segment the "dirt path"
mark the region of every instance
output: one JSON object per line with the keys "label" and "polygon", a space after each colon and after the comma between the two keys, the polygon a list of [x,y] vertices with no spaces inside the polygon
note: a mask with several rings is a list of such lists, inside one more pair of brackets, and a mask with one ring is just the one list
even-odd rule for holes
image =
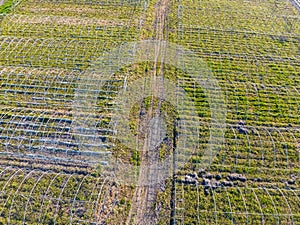
{"label": "dirt path", "polygon": [[[153,137],[150,132],[146,136],[144,140],[143,149],[140,155],[140,173],[138,179],[137,186],[135,190],[130,211],[126,223],[128,225],[132,224],[137,225],[152,225],[157,223],[157,215],[155,210],[156,194],[157,190],[159,189],[161,184],[156,180],[158,172],[154,162],[158,162],[159,158],[159,153],[151,148],[149,143]],[[165,23],[167,15],[167,8],[169,0],[160,0],[156,3],[155,10],[155,17],[154,21],[155,35],[155,40],[164,40],[165,32]],[[163,66],[162,64],[157,72],[157,68],[158,60],[162,58],[161,51],[159,43],[155,48],[156,56],[154,60],[153,81],[155,83],[153,91],[155,93],[161,91],[163,81],[160,79],[156,78],[163,75]],[[155,115],[159,115],[160,106],[156,109],[153,108],[154,96],[152,96],[152,104],[150,108],[147,113],[146,121],[150,121]],[[157,135],[157,131],[153,132]]]}

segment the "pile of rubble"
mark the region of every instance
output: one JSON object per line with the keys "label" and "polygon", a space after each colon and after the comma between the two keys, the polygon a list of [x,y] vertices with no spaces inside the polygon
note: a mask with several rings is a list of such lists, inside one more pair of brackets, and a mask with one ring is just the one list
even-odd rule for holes
{"label": "pile of rubble", "polygon": [[197,173],[191,173],[184,175],[184,177],[178,180],[179,183],[190,184],[197,184],[198,182],[198,177]]}
{"label": "pile of rubble", "polygon": [[237,181],[246,182],[246,177],[244,175],[235,173],[233,173],[227,176],[227,178],[228,180],[233,181]]}
{"label": "pile of rubble", "polygon": [[298,175],[292,174],[290,175],[290,179],[284,182],[284,185],[287,186],[291,185],[295,185],[296,182],[298,178]]}
{"label": "pile of rubble", "polygon": [[[203,186],[204,188],[204,192],[207,196],[209,193],[209,189],[215,190],[216,189],[222,187],[234,187],[237,181],[238,182],[246,182],[246,178],[243,174],[233,173],[229,174],[226,178],[222,178],[222,174],[217,174],[215,175],[210,173],[206,173],[204,170],[200,170],[197,175],[197,173],[196,172],[187,174],[178,179],[177,182],[189,185],[199,184]],[[199,181],[202,177],[202,181],[200,183]]]}
{"label": "pile of rubble", "polygon": [[240,134],[245,134],[246,136],[249,132],[249,131],[246,127],[245,129],[246,122],[241,120],[238,122],[238,128],[237,129]]}
{"label": "pile of rubble", "polygon": [[234,185],[233,181],[236,179],[232,179],[232,174],[226,177],[226,180],[222,180],[222,176],[220,174],[216,174],[215,176],[209,173],[208,173],[204,175],[203,174],[201,185],[204,186],[204,191],[205,195],[208,195],[209,193],[209,189],[213,189],[214,190],[221,187],[233,187]]}

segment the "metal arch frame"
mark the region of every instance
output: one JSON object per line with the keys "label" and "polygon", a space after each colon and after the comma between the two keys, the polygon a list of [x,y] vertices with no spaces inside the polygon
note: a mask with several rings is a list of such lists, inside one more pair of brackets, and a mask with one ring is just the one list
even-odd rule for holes
{"label": "metal arch frame", "polygon": [[[60,187],[60,193],[57,199],[57,203],[56,208],[57,209],[59,202],[61,199],[60,197],[62,193],[64,188],[67,184],[70,179],[73,175],[74,174],[69,175],[68,177],[62,186],[64,187]],[[46,208],[46,212],[47,212],[49,208],[49,204]],[[42,224],[44,222],[45,216],[45,214],[42,220]],[[57,173],[60,175],[66,175],[67,177],[67,174]],[[56,216],[56,212],[57,213],[56,211],[54,215],[53,213],[53,216]],[[53,222],[56,223],[56,220]],[[57,175],[55,178],[56,180]],[[39,222],[38,222],[39,224],[41,223]],[[52,186],[52,183],[51,184]]]}
{"label": "metal arch frame", "polygon": [[[93,205],[92,209],[93,208],[97,206],[96,204],[98,203],[92,202],[93,196],[95,196],[96,193],[94,193],[96,189],[96,187],[98,184],[101,178],[102,177],[98,177],[97,180],[93,186],[93,187],[91,191],[90,197],[88,201],[88,204]],[[90,218],[94,217],[93,216],[92,213],[93,215],[93,210],[91,210]]]}
{"label": "metal arch frame", "polygon": [[[175,222],[179,220],[185,221],[184,220],[184,213],[185,215],[184,208],[185,202],[184,195],[185,191],[184,190],[184,185],[183,183],[179,184],[177,184],[177,186],[175,182],[175,202],[174,201],[175,207]],[[178,210],[179,208],[181,212],[180,213],[180,218],[178,218],[177,208]],[[180,208],[179,206],[178,208],[178,203],[176,202],[181,202]],[[178,198],[179,192],[181,196],[179,197]],[[176,188],[179,186],[180,184],[180,188]],[[180,189],[180,191],[178,190],[176,189]]]}
{"label": "metal arch frame", "polygon": [[[286,96],[287,98],[287,102],[288,106],[289,116],[292,116],[291,103],[291,97],[290,99],[291,95],[289,89],[284,86],[280,86],[281,88],[285,90],[286,94],[285,98]],[[297,105],[298,107],[298,103],[297,101]]]}
{"label": "metal arch frame", "polygon": [[197,196],[197,215],[198,225],[199,225],[201,224],[200,219],[200,215],[199,217],[200,213],[199,209],[200,203],[199,188],[198,182],[196,182]]}
{"label": "metal arch frame", "polygon": [[[289,104],[291,105],[296,103],[297,108],[298,109],[294,110],[291,111],[295,111],[295,116],[298,116],[298,121],[299,119],[299,113],[296,112],[299,112],[299,102],[297,100],[300,96],[300,94],[296,87],[292,86],[293,87],[285,88],[288,90],[289,94],[288,93],[289,97],[290,101],[291,101],[291,98],[290,97],[293,96],[292,100],[293,99],[296,101],[292,103]],[[291,94],[293,90],[294,92],[295,90],[295,94]]]}
{"label": "metal arch frame", "polygon": [[[6,135],[9,136],[9,131],[13,131],[13,135],[16,131],[17,130],[11,129],[13,125],[12,125],[14,120],[16,120],[14,119],[18,117],[18,115],[16,114],[14,114],[7,124],[6,129]],[[8,146],[10,142],[11,141],[7,141],[9,142],[6,142],[6,150],[8,153]],[[13,108],[12,110],[13,111],[11,112],[16,111],[17,108]],[[22,109],[21,112],[25,111],[27,109]],[[11,140],[11,136],[10,138],[9,140]],[[21,120],[20,118],[20,120],[19,123]]]}
{"label": "metal arch frame", "polygon": [[[38,120],[39,118],[39,116],[32,116],[32,119],[29,121],[32,122],[34,124],[34,122]],[[30,138],[25,138],[31,142],[33,139],[32,140],[33,133],[31,133],[29,137]],[[27,147],[29,147],[29,151],[30,151],[33,143],[29,143]],[[35,114],[35,111],[31,111],[29,115],[31,114]],[[43,113],[41,115],[45,114],[45,112],[41,112]],[[38,127],[38,125],[34,125],[36,127]],[[41,131],[39,130],[35,131],[37,132]],[[19,146],[20,146],[22,142],[20,142]],[[40,128],[42,125],[41,123]]]}
{"label": "metal arch frame", "polygon": [[246,213],[246,220],[247,222],[246,223],[248,224],[248,214],[249,216],[248,209],[247,208],[245,199],[243,194],[241,190],[240,191],[240,187],[237,187],[238,191],[239,191],[243,201]]}
{"label": "metal arch frame", "polygon": [[[111,209],[110,208],[109,213],[106,214],[103,219],[102,221],[104,224],[106,219],[107,219],[111,212],[113,210],[117,203],[117,201],[113,201]],[[99,224],[100,216],[99,214],[99,218],[96,222],[97,225],[100,224],[98,225],[103,224],[101,223]],[[111,190],[112,189],[107,189],[105,193],[105,194],[111,191]],[[111,182],[109,188],[111,188],[113,186],[113,182],[112,184]],[[101,207],[105,206],[104,205],[104,201],[102,205]],[[106,194],[105,197],[106,199]],[[118,195],[118,192],[117,193]]]}
{"label": "metal arch frame", "polygon": [[73,212],[76,199],[80,189],[81,189],[82,185],[84,181],[88,176],[89,175],[85,175],[81,180],[81,181],[76,191],[76,194],[74,196],[71,207],[70,208],[71,215],[70,216],[70,225],[72,224],[72,222],[74,214]]}
{"label": "metal arch frame", "polygon": [[270,85],[272,89],[273,94],[276,96],[276,100],[275,104],[278,104],[279,108],[279,112],[282,112],[282,109],[281,104],[282,106],[280,99],[279,91],[280,91],[279,89],[283,87],[281,86],[276,86]]}
{"label": "metal arch frame", "polygon": [[[3,114],[1,118],[0,116],[0,120],[4,121],[3,120],[3,118],[7,115],[8,115],[9,112],[14,112],[16,108],[12,108],[8,107],[5,109],[9,109],[8,110],[5,114]],[[0,127],[1,130],[4,131],[6,130]],[[7,144],[5,144],[6,148],[7,150]],[[8,139],[8,136],[5,138]],[[5,123],[8,124],[9,124],[10,123]],[[10,125],[6,125],[8,126]]]}
{"label": "metal arch frame", "polygon": [[[51,50],[50,51],[50,54],[47,54],[47,62],[49,62],[49,55],[50,57],[54,55],[53,54],[55,50],[56,49],[52,48],[54,40],[53,42],[53,39],[49,39],[47,43],[47,48],[45,48],[44,52],[42,51],[41,50],[41,55],[43,55],[46,50],[47,49]],[[43,47],[42,49],[44,49]],[[54,68],[56,68],[55,66]]]}
{"label": "metal arch frame", "polygon": [[[250,105],[249,100],[249,93],[248,93],[249,91],[246,84],[244,83],[242,83],[244,86],[246,102],[247,102],[246,105],[246,116],[245,120],[248,121],[249,115],[248,113]],[[246,57],[248,62],[248,58],[245,54],[245,59]],[[242,105],[245,106],[245,104]]]}
{"label": "metal arch frame", "polygon": [[[53,133],[56,147],[58,147],[59,143],[59,139],[60,140],[63,133],[60,131],[58,130],[61,128],[66,127],[66,124],[63,122],[66,117],[68,119],[67,115],[65,114],[59,119],[61,120],[57,121],[57,125],[55,127],[55,132]],[[53,116],[57,115],[58,114],[60,113],[55,112]],[[69,150],[67,148],[66,153],[67,154]],[[71,135],[69,132],[68,135]],[[62,125],[64,126],[61,126]]]}
{"label": "metal arch frame", "polygon": [[12,166],[0,166],[1,170],[2,169],[0,173],[0,177],[2,177],[2,174],[7,170],[13,168]]}
{"label": "metal arch frame", "polygon": [[[5,172],[6,170],[14,168],[12,166],[8,166],[4,168],[0,173],[0,177],[2,177],[2,176]],[[1,193],[0,196],[2,195],[3,191],[3,189],[0,193]]]}
{"label": "metal arch frame", "polygon": [[[300,109],[299,111],[300,108],[298,103],[296,100],[298,112],[298,121],[300,121],[300,111],[299,113]],[[300,95],[300,94],[296,87],[292,86],[292,89],[294,89],[298,95],[299,97]],[[296,115],[297,115],[297,114],[296,113]]]}
{"label": "metal arch frame", "polygon": [[[295,141],[296,147],[297,150],[298,148],[298,169],[300,169],[300,145],[300,141],[299,143],[295,136],[293,132],[292,132],[288,129],[286,129],[291,136],[292,136]],[[295,130],[300,131],[298,129]],[[299,171],[298,173],[300,173],[300,170]]]}
{"label": "metal arch frame", "polygon": [[[26,138],[23,137],[21,141],[19,143],[18,148],[19,150],[21,146],[23,141],[28,140],[28,145],[27,147],[31,148],[31,143],[30,143],[32,139],[31,138],[33,134],[31,132],[29,139],[28,137]],[[17,126],[16,129],[16,131],[20,132],[18,131],[22,131],[22,129],[17,130],[18,126],[23,125],[22,123],[21,125],[21,122],[24,118],[23,117],[20,121],[20,122]],[[35,112],[32,111],[28,114],[26,115],[30,115]],[[34,117],[34,115],[30,121],[32,124]],[[25,129],[24,130],[25,132]]]}
{"label": "metal arch frame", "polygon": [[[11,49],[9,53],[10,53],[10,54],[16,50],[18,46],[22,44],[23,41],[25,41],[25,43],[20,49],[18,52],[24,52],[22,51],[26,52],[26,48],[28,48],[27,54],[31,49],[30,43],[31,44],[30,42],[31,40],[32,39],[20,38],[18,44],[16,45],[15,46],[13,49]],[[22,59],[22,60],[25,65],[24,59]],[[18,39],[17,37],[16,39]]]}
{"label": "metal arch frame", "polygon": [[250,167],[250,158],[251,160],[250,156],[251,150],[251,146],[249,137],[248,133],[245,134],[247,139],[248,144],[247,142],[248,146],[248,154],[247,159],[248,157],[248,170]]}
{"label": "metal arch frame", "polygon": [[254,88],[255,89],[256,97],[258,102],[259,108],[258,112],[255,113],[257,113],[256,117],[260,117],[261,113],[261,103],[259,95],[259,90],[258,90],[256,85],[258,84],[251,82],[251,84]]}
{"label": "metal arch frame", "polygon": [[58,207],[60,203],[62,195],[65,189],[68,184],[68,183],[73,176],[73,174],[71,174],[68,178],[67,180],[61,189],[61,191],[57,200],[57,203],[55,208],[54,217],[54,224],[56,224],[56,220],[58,212]]}
{"label": "metal arch frame", "polygon": [[[2,188],[1,192],[3,192],[6,187],[8,184],[15,176],[19,171],[22,171],[24,174],[25,175],[24,171],[25,172],[23,169],[18,169],[14,174],[13,173]],[[0,212],[0,214],[2,214],[6,204],[7,204],[7,203],[9,199],[12,194],[12,192],[10,192],[8,197],[4,203],[3,207],[2,205],[3,208]],[[2,197],[1,200],[3,199]]]}
{"label": "metal arch frame", "polygon": [[265,86],[264,90],[263,88],[264,92],[263,90],[263,95],[267,97],[265,98],[269,101],[265,103],[269,104],[268,105],[268,117],[270,117],[271,109],[271,102],[269,96],[269,90],[267,90],[271,88],[269,86]]}
{"label": "metal arch frame", "polygon": [[40,181],[45,175],[49,175],[51,173],[46,172],[42,172],[42,175],[40,175],[35,183],[32,188],[27,198],[27,199],[24,212],[23,216],[23,220],[22,224],[24,225],[25,224],[27,209],[29,204],[30,198],[32,198],[33,191],[34,191],[37,185]]}
{"label": "metal arch frame", "polygon": [[259,208],[261,212],[262,225],[265,225],[265,218],[264,214],[262,210],[261,204],[257,195],[254,189],[251,189],[259,206]]}
{"label": "metal arch frame", "polygon": [[[50,48],[45,48],[42,46],[46,46],[49,47],[50,43],[52,43],[52,40],[51,39],[47,39],[39,38],[40,39],[35,39],[33,43],[32,44],[33,46],[37,46],[37,47],[33,55],[37,57],[38,58],[40,58],[42,54],[43,55],[46,50]],[[31,66],[35,66],[32,63],[31,61]],[[44,53],[43,51],[44,48]],[[47,45],[48,42],[48,46]]]}
{"label": "metal arch frame", "polygon": [[292,222],[293,225],[294,223],[294,218],[293,213],[291,209],[290,205],[287,200],[286,197],[280,188],[276,189],[279,190],[279,191],[283,197],[288,207],[289,213],[290,211],[290,216],[289,217],[291,218]]}
{"label": "metal arch frame", "polygon": [[278,225],[280,225],[280,220],[277,208],[273,199],[268,190],[269,189],[263,188],[261,189],[264,190],[266,193],[267,191],[267,194],[271,201],[274,209],[275,209],[277,219]]}
{"label": "metal arch frame", "polygon": [[263,127],[264,130],[267,131],[268,134],[271,139],[273,145],[274,159],[274,166],[273,166],[275,170],[276,166],[276,157],[277,151],[276,146],[274,140],[272,136],[267,128]]}
{"label": "metal arch frame", "polygon": [[9,225],[10,223],[11,215],[12,211],[16,196],[17,196],[21,187],[25,181],[26,180],[31,176],[31,174],[36,172],[35,170],[31,170],[22,180],[19,185],[17,189],[14,193],[11,204],[9,209],[7,221]]}
{"label": "metal arch frame", "polygon": [[[50,141],[51,139],[50,137],[51,133],[47,131],[48,124],[49,124],[51,119],[53,119],[57,112],[54,112],[53,116],[44,123],[44,128],[42,132],[45,134],[44,139],[42,142],[43,144],[40,145],[40,148],[43,149],[43,148],[46,149],[47,143],[46,145],[47,141]],[[42,128],[42,124],[43,124],[42,122],[40,127]],[[54,132],[55,133],[55,137],[54,140],[56,137],[56,133]],[[58,144],[57,142],[56,145]],[[44,122],[44,119],[43,120]]]}
{"label": "metal arch frame", "polygon": [[[2,49],[4,50],[0,52],[5,52],[9,54],[6,54],[6,59],[8,62],[8,57],[10,56],[12,51],[14,51],[23,39],[21,37],[19,40],[13,48],[11,49],[10,46],[13,45],[14,41],[14,40],[18,40],[18,38],[14,37],[5,37],[5,40],[10,40],[9,44],[7,45],[5,49]],[[8,51],[9,48],[10,49],[12,50],[10,51]],[[5,43],[4,41],[3,43]],[[24,49],[24,46],[23,47]]]}
{"label": "metal arch frame", "polygon": [[[74,40],[68,41],[68,44],[65,44],[65,40],[63,39],[62,39],[57,42],[58,49],[60,49],[60,52],[67,52],[67,48],[68,50],[69,46],[72,46],[72,42],[76,42],[76,40]],[[66,65],[66,61],[67,63],[68,61],[65,54],[62,54],[61,57],[62,58],[56,57],[56,61],[57,65],[56,66],[60,65],[59,64],[59,62],[65,65]],[[52,41],[54,42],[57,40]]]}
{"label": "metal arch frame", "polygon": [[[10,142],[13,138],[14,136],[17,137],[16,134],[18,132],[22,130],[23,129],[18,129],[18,127],[23,125],[22,122],[24,120],[24,116],[18,115],[16,113],[15,117],[19,116],[20,117],[21,117],[19,121],[17,121],[17,126],[16,124],[15,129],[11,129],[12,125],[13,123],[14,125],[14,119],[9,122],[11,122],[9,127],[11,127],[7,129],[7,133],[9,130],[13,130],[13,133],[11,134],[10,141],[7,142],[7,146],[11,144]],[[18,149],[19,151],[19,147],[23,144],[21,143],[27,138],[23,138],[23,141],[21,140],[18,145]],[[35,112],[31,111],[29,114],[25,114],[28,116],[29,116]],[[22,109],[24,110],[18,113],[20,113],[24,112],[28,109]],[[30,121],[32,121],[31,119]]]}
{"label": "metal arch frame", "polygon": [[[1,72],[3,73],[7,73],[8,75],[6,81],[8,82],[10,81],[10,77],[12,77],[12,81],[16,83],[18,79],[17,76],[14,80],[14,76],[18,73],[19,73],[19,70],[17,70],[21,68],[8,68],[11,70],[7,72],[9,73],[5,72]],[[5,90],[5,95],[7,94],[7,90]],[[22,83],[21,81],[20,86]],[[3,70],[5,69],[3,68],[2,68]],[[8,84],[10,84],[9,82]]]}
{"label": "metal arch frame", "polygon": [[[5,70],[7,69],[7,67],[0,67],[1,74],[7,74],[6,82],[7,81],[8,82],[10,77],[13,77],[12,73],[13,75],[17,70],[18,68],[12,67],[8,68],[10,69],[10,71],[8,71],[8,74]],[[6,91],[5,92],[6,94]]]}
{"label": "metal arch frame", "polygon": [[[101,212],[106,202],[107,194],[107,192],[111,189],[109,188],[113,185],[112,184],[111,182],[106,183],[109,184],[109,185],[105,192],[104,193],[104,198],[100,207],[98,208],[101,208],[100,212]],[[102,224],[102,222],[100,222],[100,219],[101,213],[98,213],[97,219],[96,220],[96,224],[99,225],[97,224]],[[105,217],[106,219],[108,215],[105,215],[103,220],[105,220]],[[97,205],[100,203],[99,201]],[[102,193],[102,190],[101,191]]]}
{"label": "metal arch frame", "polygon": [[[33,71],[37,69],[32,69],[34,70],[29,71],[34,74]],[[24,80],[23,78],[23,82],[25,82],[25,81],[27,77],[26,76]],[[16,110],[16,109],[15,107],[12,111]],[[24,67],[23,70],[25,70]],[[33,113],[33,112],[32,111],[32,113]],[[42,124],[41,125],[42,127]]]}
{"label": "metal arch frame", "polygon": [[283,135],[278,128],[274,127],[274,128],[280,135],[283,140],[283,141],[285,144],[286,159],[287,167],[288,167],[289,162],[289,158],[287,144],[288,143],[284,137]]}
{"label": "metal arch frame", "polygon": [[[53,140],[52,146],[53,144],[54,148],[58,148],[59,143],[58,139],[60,138],[61,132],[59,135],[58,128],[59,128],[58,125],[54,125],[56,126],[51,127],[55,130],[52,132],[50,132],[45,129],[48,127],[44,126],[44,130],[47,134],[47,138],[49,138],[49,142],[51,140]],[[56,110],[52,115],[52,117],[48,120],[46,124],[48,124],[52,118],[53,120],[57,114],[59,114]],[[59,124],[63,119],[64,118],[60,118],[59,122],[56,123]],[[46,148],[46,143],[44,140],[44,146],[42,147]],[[51,136],[53,135],[53,137],[51,138],[48,137]]]}
{"label": "metal arch frame", "polygon": [[[47,125],[49,122],[49,121],[48,119],[46,123],[44,123],[45,117],[44,119],[43,115],[46,115],[47,112],[45,111],[41,112],[38,116],[36,116],[35,120],[37,121],[41,118],[43,118],[42,121],[39,126],[37,125],[38,128],[40,128],[36,131],[43,133],[45,136],[42,137],[48,137],[45,134],[47,133],[48,134],[46,130]],[[45,141],[42,141],[40,140],[38,141],[45,144]],[[40,149],[42,146],[43,145],[39,145]],[[32,134],[30,137],[31,139]],[[44,127],[44,129],[41,128]]]}
{"label": "metal arch frame", "polygon": [[298,200],[299,203],[300,201],[300,197],[296,194],[295,190],[294,190],[291,188],[289,188],[288,191],[291,191]]}
{"label": "metal arch frame", "polygon": [[262,159],[261,157],[262,163],[260,169],[262,172],[264,161],[264,153],[265,149],[264,151],[262,140],[260,135],[259,130],[253,127],[251,128],[254,129],[258,135],[261,149],[262,149]]}
{"label": "metal arch frame", "polygon": [[214,202],[214,216],[216,225],[218,224],[218,217],[217,212],[218,214],[216,203],[215,195],[214,194],[214,189],[213,191],[212,187],[210,187],[210,190],[212,194],[212,198]]}
{"label": "metal arch frame", "polygon": [[7,114],[2,114],[2,118],[1,116],[0,118],[3,122],[3,118],[8,115],[9,112],[12,112],[16,110],[17,109],[19,108],[17,108],[5,107],[1,109],[7,109],[9,110],[5,113]]}
{"label": "metal arch frame", "polygon": [[38,224],[40,224],[40,220],[42,215],[44,203],[46,196],[48,193],[51,186],[56,178],[60,175],[61,175],[61,173],[57,173],[51,180],[49,183],[49,184],[46,190],[44,195],[43,195],[41,204],[40,209],[40,211],[38,219]]}
{"label": "metal arch frame", "polygon": [[[234,128],[232,127],[234,126],[230,126],[232,131],[233,131],[233,133],[235,138],[234,142],[235,141],[236,154],[235,161],[235,165],[238,165],[238,155],[239,149],[237,140],[237,136]],[[236,168],[235,166],[235,170],[236,172]]]}
{"label": "metal arch frame", "polygon": [[233,216],[234,213],[235,215],[235,212],[233,212],[232,207],[231,201],[227,191],[227,189],[224,185],[224,190],[225,190],[228,202],[230,210],[231,223],[234,225]]}
{"label": "metal arch frame", "polygon": [[102,182],[100,189],[99,193],[98,191],[97,199],[95,203],[95,207],[94,211],[93,215],[94,213],[94,218],[96,222],[98,218],[99,217],[95,214],[97,214],[97,210],[100,199],[100,196],[102,192],[105,182],[108,181],[108,176],[107,178],[106,176]]}

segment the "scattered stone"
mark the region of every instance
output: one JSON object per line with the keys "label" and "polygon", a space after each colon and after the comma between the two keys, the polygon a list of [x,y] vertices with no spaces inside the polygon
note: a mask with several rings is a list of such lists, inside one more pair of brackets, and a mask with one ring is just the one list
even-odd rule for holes
{"label": "scattered stone", "polygon": [[243,126],[247,125],[246,124],[246,122],[242,120],[239,120],[238,125]]}
{"label": "scattered stone", "polygon": [[217,181],[213,179],[214,180],[206,179],[208,178],[203,178],[202,183],[201,181],[201,186],[202,184],[205,188],[209,188],[216,189],[220,187],[221,187],[221,186],[220,182]]}
{"label": "scattered stone", "polygon": [[261,84],[260,85],[262,89],[265,89],[266,88],[265,85]]}
{"label": "scattered stone", "polygon": [[245,135],[249,133],[247,129],[241,126],[238,127],[238,132],[241,134],[245,134]]}
{"label": "scattered stone", "polygon": [[238,181],[236,180],[243,182],[247,181],[246,180],[246,177],[241,174],[233,173],[234,174],[230,174],[227,178],[227,180],[232,181]]}
{"label": "scattered stone", "polygon": [[221,185],[227,187],[233,187],[234,185],[235,184],[231,181],[222,181]]}
{"label": "scattered stone", "polygon": [[279,40],[280,42],[284,42],[288,41],[288,38],[285,36],[279,36]]}
{"label": "scattered stone", "polygon": [[199,169],[198,174],[199,178],[200,177],[205,173],[205,169]]}
{"label": "scattered stone", "polygon": [[204,188],[204,192],[205,196],[209,195],[209,191],[208,188]]}
{"label": "scattered stone", "polygon": [[260,178],[254,178],[253,181],[256,182],[261,182],[263,180]]}
{"label": "scattered stone", "polygon": [[203,176],[208,179],[212,179],[213,178],[213,174],[209,173],[208,173],[205,175]]}
{"label": "scattered stone", "polygon": [[220,182],[213,180],[213,182],[212,180],[210,184],[212,189],[216,189],[221,186],[220,183]]}
{"label": "scattered stone", "polygon": [[210,180],[205,178],[204,177],[201,183],[203,186],[209,186],[210,184]]}
{"label": "scattered stone", "polygon": [[246,182],[246,177],[242,176],[238,179],[242,182]]}
{"label": "scattered stone", "polygon": [[191,174],[186,174],[189,176],[193,178],[197,179],[198,177],[197,173],[189,173]]}
{"label": "scattered stone", "polygon": [[81,207],[77,209],[76,210],[75,214],[79,217],[83,217],[86,212],[85,208]]}
{"label": "scattered stone", "polygon": [[186,176],[185,174],[184,181],[182,181],[186,184],[196,184],[198,182],[197,179],[198,178],[192,177],[191,176],[187,174]]}
{"label": "scattered stone", "polygon": [[220,174],[218,174],[215,176],[216,180],[221,180],[222,178]]}
{"label": "scattered stone", "polygon": [[294,185],[295,184],[295,180],[288,180],[288,184],[290,185]]}
{"label": "scattered stone", "polygon": [[291,178],[294,180],[298,178],[298,175],[292,174],[291,173]]}
{"label": "scattered stone", "polygon": [[108,138],[101,136],[103,137],[99,137],[99,140],[100,138],[102,142],[106,142],[106,139]]}
{"label": "scattered stone", "polygon": [[231,174],[227,176],[228,179],[226,180],[232,181],[236,181],[239,175],[240,174],[234,174],[236,173],[232,174]]}

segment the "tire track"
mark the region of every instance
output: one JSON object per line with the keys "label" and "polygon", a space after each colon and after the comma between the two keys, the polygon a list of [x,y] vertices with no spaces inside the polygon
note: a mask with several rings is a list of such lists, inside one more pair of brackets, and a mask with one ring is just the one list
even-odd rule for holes
{"label": "tire track", "polygon": [[[155,209],[156,197],[157,190],[161,187],[157,178],[157,169],[155,163],[159,161],[159,155],[158,151],[152,150],[150,148],[151,139],[154,138],[151,133],[147,132],[144,140],[143,149],[140,155],[140,171],[137,186],[135,190],[130,211],[126,223],[127,225],[132,224],[139,224],[148,225],[156,224],[158,216]],[[155,40],[164,40],[165,32],[165,23],[167,16],[167,9],[169,0],[159,0],[155,6],[155,17],[154,22],[155,36]],[[158,43],[155,48],[155,56],[153,70],[153,83],[155,84],[153,87],[153,93],[156,93],[156,96],[160,96],[160,92],[163,92],[163,84],[162,86],[163,79],[158,79],[158,76],[163,76],[163,63],[160,64],[159,70],[157,71],[158,62],[164,60],[164,55],[161,51],[160,43]],[[152,94],[152,101],[151,106],[146,115],[146,122],[151,120],[154,116],[159,115],[161,102],[159,102],[158,108],[154,109],[154,97]],[[154,133],[154,136],[157,135],[157,129]]]}

